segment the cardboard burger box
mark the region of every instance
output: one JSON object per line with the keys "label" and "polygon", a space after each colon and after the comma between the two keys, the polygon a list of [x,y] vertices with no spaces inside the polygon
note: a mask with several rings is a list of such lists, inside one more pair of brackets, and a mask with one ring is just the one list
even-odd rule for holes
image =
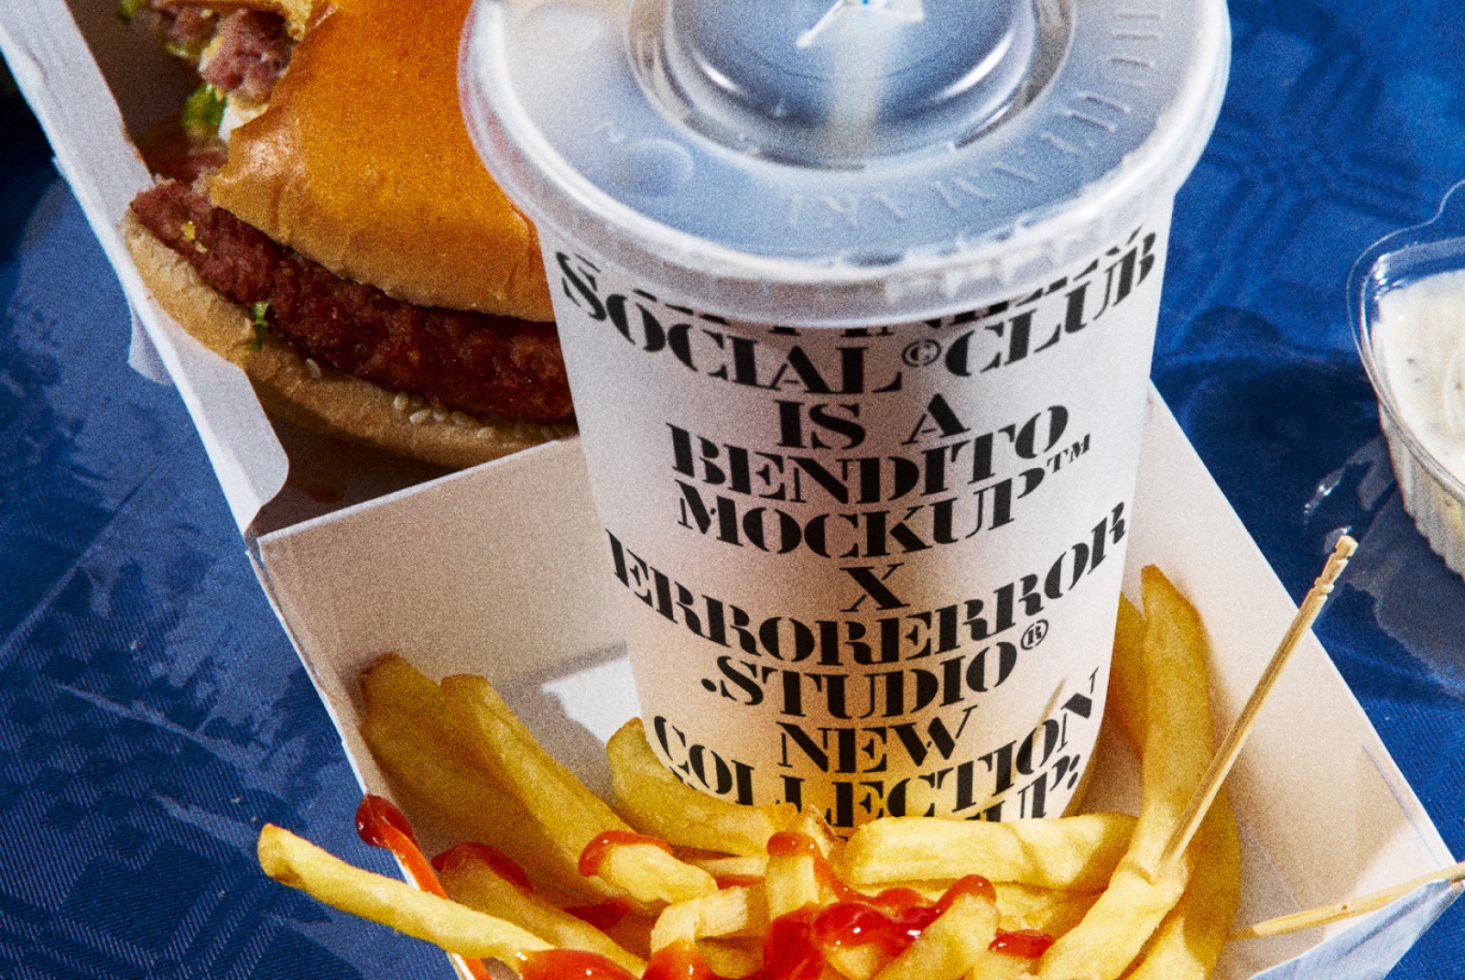
{"label": "cardboard burger box", "polygon": [[[193,83],[145,32],[122,25],[110,0],[32,0],[0,6],[0,48],[52,142],[56,158],[124,286],[134,314],[132,366],[159,379],[171,378],[195,422],[264,589],[338,727],[364,790],[387,791],[360,737],[354,680],[360,668],[384,650],[403,651],[432,676],[464,671],[488,674],[551,749],[601,790],[607,781],[599,743],[636,711],[629,672],[619,641],[610,575],[577,443],[562,439],[467,471],[445,473],[383,456],[370,456],[269,422],[240,371],[195,343],[152,301],[123,245],[118,224],[131,198],[152,181],[129,138],[173,113]],[[1382,889],[1452,862],[1443,841],[1320,644],[1309,634],[1277,686],[1228,785],[1244,837],[1242,924]],[[1152,393],[1128,554],[1127,589],[1135,589],[1140,566],[1156,562],[1191,597],[1204,617],[1215,649],[1212,684],[1218,730],[1235,716],[1296,609],[1158,396]],[[1382,977],[1461,890],[1436,883],[1367,916],[1288,936],[1229,943],[1218,969],[1219,977]],[[1120,742],[1105,736],[1087,806],[1133,809],[1137,798],[1137,763]]]}

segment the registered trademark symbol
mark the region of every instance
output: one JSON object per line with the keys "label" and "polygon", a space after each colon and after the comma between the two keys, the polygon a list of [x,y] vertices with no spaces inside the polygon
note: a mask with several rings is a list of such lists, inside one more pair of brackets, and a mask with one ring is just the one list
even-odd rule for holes
{"label": "registered trademark symbol", "polygon": [[1046,637],[1048,630],[1048,621],[1040,619],[1030,624],[1021,637],[1021,645],[1024,650],[1031,650],[1041,643]]}
{"label": "registered trademark symbol", "polygon": [[902,358],[906,364],[915,367],[922,367],[935,362],[941,356],[941,344],[936,340],[928,338],[912,342],[902,352]]}

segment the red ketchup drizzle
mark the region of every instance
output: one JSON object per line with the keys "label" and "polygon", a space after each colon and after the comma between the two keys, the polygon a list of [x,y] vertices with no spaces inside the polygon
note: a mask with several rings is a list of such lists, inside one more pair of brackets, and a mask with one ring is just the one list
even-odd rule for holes
{"label": "red ketchup drizzle", "polygon": [[[764,948],[764,967],[744,980],[819,980],[825,966],[824,949],[877,943],[885,954],[895,956],[905,949],[963,893],[996,900],[991,883],[976,875],[957,880],[935,904],[926,904],[914,889],[887,889],[871,897],[845,884],[810,836],[794,833],[779,833],[768,840],[769,855],[814,857],[816,876],[840,899],[826,907],[809,906],[773,920]],[[428,864],[403,813],[383,798],[368,795],[357,810],[357,830],[364,842],[390,850],[402,863],[417,887],[441,896],[445,894],[432,869],[444,870],[477,861],[525,891],[533,891],[526,874],[516,863],[496,849],[476,843],[457,844]],[[521,980],[639,980],[623,968],[596,953],[556,949],[523,954],[519,959]],[[674,944],[654,953],[641,980],[727,980],[708,967],[690,944]],[[669,844],[657,838],[611,829],[590,842],[580,856],[581,874],[595,875],[611,847],[646,842],[670,851]],[[1054,941],[1048,934],[1025,930],[998,933],[988,948],[994,951],[1029,958],[1040,957]],[[631,907],[622,899],[611,899],[596,905],[567,910],[592,924],[605,929],[620,921]],[[456,957],[476,980],[492,980],[481,961]]]}
{"label": "red ketchup drizzle", "polygon": [[1054,937],[1041,931],[1029,929],[1009,932],[999,931],[988,947],[990,951],[1030,959],[1039,959],[1055,942]]}
{"label": "red ketchup drizzle", "polygon": [[713,972],[701,958],[692,944],[678,941],[653,953],[642,980],[727,980]]}
{"label": "red ketchup drizzle", "polygon": [[841,902],[826,908],[813,920],[810,937],[815,945],[825,948],[836,948],[865,945],[875,945],[886,955],[892,957],[903,951],[929,922],[932,917],[920,913],[928,911],[914,906],[915,915],[908,913],[892,915],[866,904],[851,902]]}
{"label": "red ketchup drizzle", "polygon": [[[781,917],[774,921],[764,950],[765,968],[755,975],[756,980],[817,980],[824,966],[824,949],[876,944],[886,956],[896,957],[963,894],[995,902],[995,890],[989,881],[979,876],[967,876],[957,881],[932,905],[913,889],[891,888],[874,895],[864,894],[844,883],[813,840],[806,835],[787,832],[770,837],[767,850],[772,857],[812,856],[818,881],[838,898],[833,904],[822,908],[806,908]],[[989,947],[995,951],[1031,958],[1040,957],[1054,940],[1040,932],[999,932]]]}
{"label": "red ketchup drizzle", "polygon": [[766,845],[767,853],[772,857],[823,856],[814,839],[802,833],[783,831],[771,835]]}
{"label": "red ketchup drizzle", "polygon": [[598,954],[583,951],[554,949],[521,954],[518,970],[521,980],[637,980],[632,974],[612,961]]}
{"label": "red ketchup drizzle", "polygon": [[[366,844],[389,850],[404,867],[413,884],[421,890],[446,898],[446,894],[431,865],[421,850],[406,818],[392,803],[379,796],[368,794],[363,799],[356,812],[356,823],[359,836]],[[493,980],[481,960],[454,955],[454,959],[476,980]]]}
{"label": "red ketchup drizzle", "polygon": [[532,883],[523,868],[504,852],[491,846],[475,842],[461,842],[432,858],[432,866],[441,874],[467,867],[478,866],[483,867],[514,886],[520,891],[531,895],[534,891]]}
{"label": "red ketchup drizzle", "polygon": [[810,937],[816,944],[825,948],[875,944],[888,956],[898,956],[933,922],[943,914],[960,896],[969,895],[995,902],[995,893],[989,881],[978,876],[967,876],[953,883],[935,904],[924,904],[917,895],[916,900],[900,904],[890,903],[880,907],[860,901],[841,901],[823,910],[814,921]]}
{"label": "red ketchup drizzle", "polygon": [[611,829],[602,833],[588,843],[582,851],[578,863],[579,874],[588,877],[595,876],[614,847],[636,844],[651,844],[671,854],[671,847],[667,842],[658,838],[627,831]]}
{"label": "red ketchup drizzle", "polygon": [[601,930],[607,930],[613,928],[626,918],[632,907],[628,899],[613,897],[595,904],[566,907],[564,911]]}
{"label": "red ketchup drizzle", "polygon": [[733,874],[714,877],[715,883],[718,889],[722,890],[737,887],[751,887],[762,883],[763,878],[756,875]]}
{"label": "red ketchup drizzle", "polygon": [[821,950],[811,939],[813,921],[822,911],[812,906],[780,916],[770,924],[770,930],[764,946],[764,968],[746,980],[818,980],[824,969],[824,958]]}
{"label": "red ketchup drizzle", "polygon": [[844,882],[813,839],[806,835],[794,832],[780,832],[771,836],[767,845],[769,855],[775,857],[789,857],[808,856],[813,858],[815,873],[820,883],[834,893],[839,902],[859,902],[879,908],[894,909],[903,908],[923,901],[922,896],[916,891],[906,888],[891,888],[874,895],[859,892]]}
{"label": "red ketchup drizzle", "polygon": [[422,890],[446,897],[433,869],[418,844],[408,821],[398,808],[384,798],[373,795],[366,795],[359,806],[356,815],[356,824],[359,837],[368,845],[387,849],[403,864],[414,885]]}

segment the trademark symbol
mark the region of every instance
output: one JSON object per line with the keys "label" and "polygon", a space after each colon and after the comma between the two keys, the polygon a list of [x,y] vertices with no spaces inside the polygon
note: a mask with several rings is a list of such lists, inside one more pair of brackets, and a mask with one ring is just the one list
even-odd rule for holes
{"label": "trademark symbol", "polygon": [[1048,631],[1048,621],[1040,619],[1029,625],[1022,635],[1020,643],[1024,650],[1032,650],[1044,640]]}

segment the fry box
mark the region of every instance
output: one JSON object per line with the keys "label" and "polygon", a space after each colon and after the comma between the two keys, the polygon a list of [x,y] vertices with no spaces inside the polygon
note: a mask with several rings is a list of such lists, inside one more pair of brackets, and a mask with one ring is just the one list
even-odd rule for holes
{"label": "fry box", "polygon": [[[151,181],[128,137],[174,112],[191,83],[143,31],[130,31],[117,20],[112,0],[39,0],[0,6],[0,48],[52,141],[57,160],[115,268],[135,312],[133,362],[143,372],[172,379],[198,427],[258,576],[338,727],[364,789],[387,790],[358,733],[357,671],[382,651],[400,651],[430,675],[475,671],[490,676],[547,747],[603,792],[609,783],[600,743],[636,710],[614,608],[610,569],[576,441],[553,442],[484,466],[449,474],[355,451],[269,424],[241,373],[191,340],[152,302],[122,244],[117,225],[133,195]],[[1228,784],[1244,837],[1243,896],[1238,925],[1379,890],[1451,863],[1437,832],[1319,643],[1309,635],[1280,679]],[[1133,595],[1141,565],[1158,563],[1190,597],[1205,618],[1215,651],[1212,681],[1218,735],[1237,713],[1296,609],[1157,395],[1150,396],[1126,577]],[[1424,887],[1371,915],[1288,936],[1230,943],[1217,972],[1220,977],[1382,977],[1461,890],[1439,884]],[[1088,808],[1134,808],[1138,767],[1125,748],[1106,734],[1087,802]]]}

